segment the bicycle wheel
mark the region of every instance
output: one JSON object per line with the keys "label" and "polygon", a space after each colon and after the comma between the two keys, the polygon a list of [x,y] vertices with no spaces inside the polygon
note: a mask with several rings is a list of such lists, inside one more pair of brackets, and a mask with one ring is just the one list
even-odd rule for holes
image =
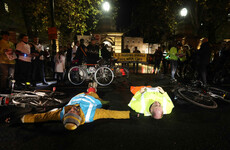
{"label": "bicycle wheel", "polygon": [[230,103],[230,92],[228,92],[224,90],[218,88],[212,87],[210,87],[209,86],[208,91],[207,93],[211,95],[210,96],[214,97],[214,98],[222,100]]}
{"label": "bicycle wheel", "polygon": [[71,68],[70,69],[68,73],[68,78],[70,82],[74,85],[79,85],[83,83],[85,81],[86,77],[86,73],[81,67],[75,66]]}
{"label": "bicycle wheel", "polygon": [[213,99],[212,101],[212,97],[209,96],[204,94],[201,92],[197,90],[193,89],[184,88],[180,88],[179,90],[178,88],[178,93],[179,93],[181,97],[190,102],[193,104],[194,104],[201,107],[206,108],[212,109],[217,108],[217,104]]}
{"label": "bicycle wheel", "polygon": [[110,68],[106,67],[99,67],[94,74],[94,78],[97,83],[102,86],[106,86],[110,84],[113,80],[114,78],[114,74]]}

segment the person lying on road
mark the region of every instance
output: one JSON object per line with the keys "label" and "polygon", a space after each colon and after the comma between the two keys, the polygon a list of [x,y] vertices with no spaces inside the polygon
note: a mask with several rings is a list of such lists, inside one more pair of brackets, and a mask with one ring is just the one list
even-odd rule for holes
{"label": "person lying on road", "polygon": [[161,119],[163,116],[163,114],[170,114],[174,106],[170,98],[166,92],[160,87],[142,86],[131,86],[130,89],[131,91],[134,95],[128,105],[129,107],[138,113],[143,114],[145,115],[143,116],[151,116],[156,119]]}
{"label": "person lying on road", "polygon": [[93,122],[94,120],[101,119],[109,119],[107,118],[116,119],[129,119],[130,117],[130,111],[122,111],[110,110],[102,109],[102,103],[106,103],[106,101],[104,101],[100,98],[99,97],[96,92],[96,87],[90,85],[96,85],[94,84],[89,85],[88,92],[86,93],[81,93],[73,97],[69,102],[69,103],[62,108],[57,109],[57,108],[45,113],[29,114],[24,115],[21,119],[22,123],[30,123],[43,122],[50,121],[59,120],[63,122],[65,128],[69,130],[74,130],[79,126],[84,124],[87,123]]}

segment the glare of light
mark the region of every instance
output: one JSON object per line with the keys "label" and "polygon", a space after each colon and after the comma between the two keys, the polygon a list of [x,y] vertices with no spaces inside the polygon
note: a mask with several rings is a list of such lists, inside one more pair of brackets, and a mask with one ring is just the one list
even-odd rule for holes
{"label": "glare of light", "polygon": [[4,3],[4,5],[6,12],[9,12],[8,4],[6,3]]}
{"label": "glare of light", "polygon": [[109,11],[110,9],[110,4],[108,2],[104,2],[102,6],[105,11]]}
{"label": "glare of light", "polygon": [[180,15],[184,17],[186,16],[188,12],[186,8],[184,8],[180,11]]}

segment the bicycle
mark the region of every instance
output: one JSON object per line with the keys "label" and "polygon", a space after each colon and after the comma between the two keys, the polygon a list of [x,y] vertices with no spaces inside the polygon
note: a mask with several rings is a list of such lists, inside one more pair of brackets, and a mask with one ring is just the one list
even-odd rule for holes
{"label": "bicycle", "polygon": [[74,85],[80,85],[86,80],[93,80],[97,82],[97,84],[101,85],[102,86],[106,86],[112,83],[112,82],[114,78],[114,74],[112,70],[108,67],[106,65],[92,64],[82,64],[84,65],[74,66],[68,70],[68,78],[71,84],[72,83]]}
{"label": "bicycle", "polygon": [[214,87],[205,87],[207,88],[202,87],[202,82],[198,81],[195,81],[192,86],[183,86],[177,89],[177,93],[180,95],[178,96],[186,100],[191,103],[204,108],[208,108],[213,109],[218,107],[217,102],[216,104],[215,100],[222,100],[226,102],[230,103],[230,92]]}
{"label": "bicycle", "polygon": [[129,70],[125,67],[118,65],[116,65],[117,61],[117,59],[112,59],[111,61],[111,65],[110,66],[111,70],[113,70],[115,77],[116,78],[124,78],[128,79],[129,77]]}
{"label": "bicycle", "polygon": [[116,65],[117,61],[117,59],[113,58],[106,60],[103,59],[99,60],[98,64],[99,62],[99,64],[104,65],[108,67],[112,70],[114,74],[114,78],[117,79],[121,78],[128,79],[129,77],[129,70],[127,68],[120,65]]}
{"label": "bicycle", "polygon": [[61,100],[56,98],[58,96],[62,96],[65,94],[61,92],[56,92],[56,88],[53,88],[53,91],[47,90],[42,90],[28,91],[14,90],[14,85],[15,81],[14,81],[12,86],[12,90],[11,94],[0,94],[0,102],[1,106],[10,105],[12,105],[25,108],[32,108],[38,112],[42,112],[48,110],[46,109],[57,107],[61,107],[59,106],[65,103]]}

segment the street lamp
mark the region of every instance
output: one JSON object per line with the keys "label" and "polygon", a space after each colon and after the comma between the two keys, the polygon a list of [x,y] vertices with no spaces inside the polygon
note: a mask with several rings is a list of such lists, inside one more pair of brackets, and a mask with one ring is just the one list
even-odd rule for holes
{"label": "street lamp", "polygon": [[187,8],[184,8],[180,11],[180,15],[183,17],[185,17],[187,14],[188,13]]}
{"label": "street lamp", "polygon": [[109,2],[104,2],[102,5],[103,9],[107,12],[110,10],[110,6]]}

